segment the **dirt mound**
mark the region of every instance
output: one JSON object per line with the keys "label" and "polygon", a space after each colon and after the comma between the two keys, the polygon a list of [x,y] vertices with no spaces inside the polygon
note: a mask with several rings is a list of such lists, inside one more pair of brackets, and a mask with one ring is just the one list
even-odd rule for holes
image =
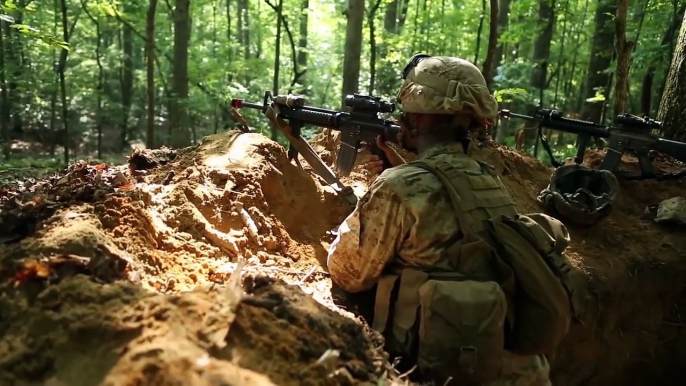
{"label": "dirt mound", "polygon": [[[332,232],[352,209],[316,176],[289,163],[284,148],[261,135],[233,131],[207,137],[197,146],[180,150],[162,149],[134,152],[125,166],[77,164],[49,178],[0,187],[0,384],[34,385],[247,384],[261,385],[340,384],[373,384],[390,372],[379,336],[331,302],[330,281],[323,267]],[[567,253],[578,289],[575,295],[580,319],[551,360],[553,384],[562,385],[664,382],[684,370],[686,341],[679,309],[685,307],[686,233],[683,228],[669,228],[642,217],[646,207],[669,197],[686,195],[686,181],[624,181],[613,214],[595,228],[569,228],[573,241]],[[531,157],[502,146],[475,143],[470,152],[497,168],[522,213],[542,211],[535,198],[547,184],[552,170]],[[371,178],[363,166],[367,156],[363,153],[350,176],[342,179],[361,195]],[[329,163],[336,158],[336,139],[319,135],[312,143]],[[586,162],[596,163],[600,156],[590,152]],[[669,163],[659,162],[659,169],[669,170]],[[636,162],[627,156],[626,168]]]}
{"label": "dirt mound", "polygon": [[[322,266],[331,232],[350,211],[349,204],[306,172],[288,163],[284,148],[261,135],[234,131],[205,138],[199,146],[174,151],[167,148],[133,153],[127,165],[115,167],[79,163],[47,179],[20,183],[0,189],[0,281],[3,295],[0,299],[0,383],[68,385],[211,384],[354,384],[377,381],[387,370],[379,338],[342,311],[326,308],[307,294],[330,306],[330,283]],[[244,292],[230,289],[238,265],[245,276]]]}

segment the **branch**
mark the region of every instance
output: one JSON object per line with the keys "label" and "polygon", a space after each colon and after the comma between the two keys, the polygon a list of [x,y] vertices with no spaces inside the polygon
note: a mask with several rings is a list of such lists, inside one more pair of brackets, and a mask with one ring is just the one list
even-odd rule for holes
{"label": "branch", "polygon": [[375,4],[371,7],[371,9],[367,11],[368,18],[370,17],[374,17],[379,7],[382,0],[377,0]]}
{"label": "branch", "polygon": [[294,73],[292,81],[290,85],[288,93],[292,91],[293,86],[296,84],[300,77],[306,73],[307,69],[300,71],[298,70],[296,46],[286,18],[284,17],[282,12],[280,12],[279,8],[275,5],[269,0],[265,0],[265,3],[273,9],[277,16],[281,21],[284,28],[288,36],[291,48],[293,65],[293,71]]}

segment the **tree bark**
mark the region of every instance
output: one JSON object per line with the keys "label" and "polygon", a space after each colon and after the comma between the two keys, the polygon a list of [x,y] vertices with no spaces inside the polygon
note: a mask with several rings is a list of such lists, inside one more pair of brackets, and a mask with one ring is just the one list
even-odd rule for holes
{"label": "tree bark", "polygon": [[511,0],[500,0],[498,8],[499,9],[498,22],[498,44],[495,56],[494,70],[498,68],[502,62],[505,56],[505,51],[508,43],[503,42],[500,38],[507,31],[509,24],[509,17],[511,2]]}
{"label": "tree bark", "polygon": [[[68,108],[66,92],[66,87],[65,72],[68,53],[69,51],[65,49],[61,49],[58,67],[58,72],[60,85],[62,118],[64,131],[63,137],[64,139],[64,159],[65,165],[68,165],[70,157],[69,155],[70,137],[68,117]],[[67,15],[67,7],[66,0],[60,0],[61,19],[63,32],[63,39],[65,43],[69,43],[69,33]]]}
{"label": "tree bark", "polygon": [[[582,119],[598,122],[601,120],[605,99],[609,96],[607,86],[609,83],[609,74],[604,72],[611,64],[613,52],[614,31],[612,20],[617,8],[615,0],[598,0],[598,4],[595,15],[595,27],[592,44],[590,57],[585,84],[584,101],[582,107]],[[594,99],[597,94],[602,94],[603,98]]]}
{"label": "tree bark", "polygon": [[171,146],[179,148],[189,146],[191,142],[186,102],[187,103],[189,89],[188,72],[188,47],[190,36],[190,0],[176,0],[176,4],[174,14],[174,47],[173,64],[172,99],[170,105],[169,119],[170,139]]}
{"label": "tree bark", "polygon": [[[300,70],[307,70],[308,50],[308,24],[309,0],[301,0],[301,10],[299,32],[299,39],[297,61]],[[304,95],[310,95],[305,73],[299,78],[299,83],[301,84],[300,93]]]}
{"label": "tree bark", "polygon": [[[127,143],[129,115],[131,108],[132,102],[134,78],[133,51],[134,47],[133,42],[133,30],[127,25],[123,25],[122,34],[122,48],[123,58],[121,72],[121,90],[122,112],[120,127],[120,145],[123,150]],[[126,12],[131,12],[131,4],[124,7]]]}
{"label": "tree bark", "polygon": [[236,33],[238,37],[238,41],[244,50],[244,59],[248,60],[251,56],[250,45],[250,31],[249,12],[250,5],[249,0],[237,0],[237,22]]}
{"label": "tree bark", "polygon": [[[653,96],[653,86],[655,74],[658,66],[662,61],[662,58],[659,61],[651,63],[647,70],[642,82],[641,95],[641,111],[643,115],[650,115],[654,112],[652,100]],[[685,14],[686,8],[686,4],[683,4],[677,13],[678,18],[673,19],[666,31],[661,42],[661,46],[666,46],[670,44],[679,28],[682,18]]]}
{"label": "tree bark", "polygon": [[533,87],[540,89],[546,89],[547,69],[547,62],[550,55],[550,48],[553,35],[555,19],[552,0],[540,0],[539,5],[539,10],[538,14],[540,23],[544,26],[537,36],[534,47],[533,60],[535,66],[532,72],[530,82]]}
{"label": "tree bark", "polygon": [[155,97],[156,93],[154,72],[155,68],[155,24],[155,17],[157,4],[157,0],[149,0],[149,4],[146,16],[146,68],[147,92],[147,109],[146,132],[146,148],[155,148]]}
{"label": "tree bark", "polygon": [[627,41],[626,35],[628,4],[628,0],[617,0],[617,9],[615,19],[615,27],[616,31],[615,44],[615,49],[617,61],[616,78],[616,82],[614,98],[614,115],[617,116],[625,111],[628,101],[628,86],[630,62],[630,58],[634,43],[633,41]]}
{"label": "tree bark", "polygon": [[7,87],[5,72],[5,54],[4,33],[0,27],[0,93],[0,133],[2,136],[2,149],[5,160],[9,160],[11,155],[11,140],[9,124],[9,112],[10,102]]}
{"label": "tree bark", "polygon": [[345,95],[359,92],[359,83],[360,65],[362,44],[363,22],[364,18],[365,0],[349,0],[347,9],[345,13],[347,18],[347,26],[344,50],[343,79],[341,102],[341,106],[345,108]]}
{"label": "tree bark", "polygon": [[492,88],[495,69],[498,39],[498,31],[499,23],[498,19],[499,15],[498,0],[490,0],[490,13],[489,36],[486,57],[483,64],[483,74],[490,91]]}
{"label": "tree bark", "polygon": [[406,63],[395,63],[383,60],[387,57],[391,47],[388,41],[399,36],[406,21],[410,0],[392,0],[386,4],[386,9],[384,15],[384,30],[382,42],[379,45],[379,59],[377,69],[377,77],[378,81],[375,81],[378,94],[385,96],[393,95],[395,89],[399,86],[398,67],[402,66]]}
{"label": "tree bark", "polygon": [[685,13],[673,55],[671,64],[658,112],[658,120],[663,121],[663,135],[667,138],[679,141],[686,141],[686,15]]}
{"label": "tree bark", "polygon": [[102,128],[103,124],[102,103],[102,98],[104,87],[104,69],[101,58],[102,37],[100,21],[88,10],[87,2],[85,0],[81,0],[82,9],[83,9],[87,16],[92,22],[96,29],[96,45],[95,54],[98,70],[96,96],[96,124],[95,124],[97,136],[97,157],[102,160]]}
{"label": "tree bark", "polygon": [[370,52],[370,81],[368,90],[368,94],[371,95],[375,93],[376,70],[377,58],[377,54],[376,29],[375,21],[376,15],[381,3],[381,0],[376,0],[369,12],[367,17],[369,28],[370,34],[369,38]]}

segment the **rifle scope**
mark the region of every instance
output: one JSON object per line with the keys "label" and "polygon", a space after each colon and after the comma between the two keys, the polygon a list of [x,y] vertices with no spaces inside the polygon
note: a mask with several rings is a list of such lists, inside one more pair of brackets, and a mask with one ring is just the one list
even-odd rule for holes
{"label": "rifle scope", "polygon": [[361,111],[377,113],[390,113],[395,111],[395,106],[393,103],[383,100],[379,97],[374,97],[357,94],[350,95],[347,95],[345,99],[345,105],[353,109],[353,111]]}
{"label": "rifle scope", "polygon": [[635,115],[624,113],[616,117],[614,123],[620,125],[632,128],[659,129],[662,127],[662,122],[652,119],[647,116],[641,117]]}

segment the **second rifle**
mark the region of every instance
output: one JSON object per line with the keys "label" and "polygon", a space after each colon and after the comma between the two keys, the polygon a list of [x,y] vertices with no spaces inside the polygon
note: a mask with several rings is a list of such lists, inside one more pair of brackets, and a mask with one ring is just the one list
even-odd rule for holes
{"label": "second rifle", "polygon": [[[499,115],[503,119],[518,118],[536,122],[539,127],[539,134],[543,147],[549,155],[554,168],[561,164],[556,161],[546,138],[542,134],[540,128],[547,128],[578,135],[578,145],[574,163],[581,164],[590,141],[593,137],[609,139],[609,144],[606,155],[599,166],[599,170],[607,170],[613,172],[619,177],[630,179],[641,179],[663,177],[655,174],[649,155],[649,151],[654,150],[674,158],[682,162],[686,162],[686,143],[668,140],[659,137],[655,132],[662,128],[662,123],[647,117],[640,117],[626,113],[617,116],[614,121],[615,128],[586,121],[564,117],[562,112],[551,109],[538,109],[533,117],[525,115],[513,113],[508,110],[500,110]],[[639,175],[623,172],[617,170],[622,156],[627,152],[635,153],[639,161],[641,171]],[[673,177],[681,177],[680,173]]]}

